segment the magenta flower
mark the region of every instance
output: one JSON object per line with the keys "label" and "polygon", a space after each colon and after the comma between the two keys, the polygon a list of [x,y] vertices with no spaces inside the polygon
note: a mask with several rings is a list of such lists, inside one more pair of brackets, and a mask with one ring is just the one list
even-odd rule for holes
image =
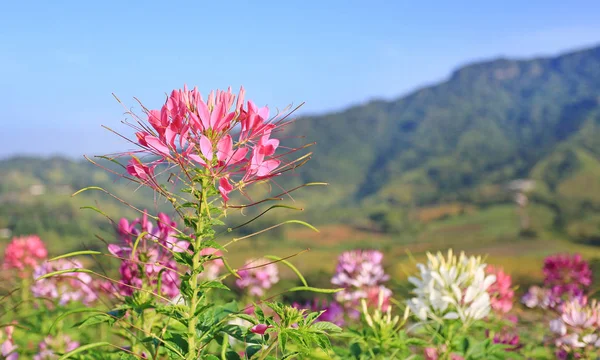
{"label": "magenta flower", "polygon": [[34,355],[33,360],[55,360],[60,357],[55,353],[63,354],[74,350],[80,346],[80,345],[77,341],[73,341],[68,335],[64,335],[56,337],[48,336],[42,341],[38,344],[39,350],[38,354]]}
{"label": "magenta flower", "polygon": [[[142,153],[151,154],[155,160],[146,164],[134,156],[127,167],[127,172],[152,188],[158,188],[154,176],[155,166],[165,163],[185,168],[198,165],[208,170],[213,183],[220,193],[225,203],[229,200],[229,192],[236,188],[241,188],[251,183],[277,176],[284,170],[281,164],[281,155],[274,155],[279,146],[279,139],[270,138],[274,130],[283,125],[280,120],[270,119],[268,107],[259,108],[250,100],[244,108],[245,89],[241,88],[238,99],[230,90],[211,92],[205,102],[197,88],[190,91],[185,85],[183,90],[174,90],[160,110],[147,110],[147,124],[136,129],[136,140],[142,148]],[[235,125],[240,125],[239,138],[235,141],[230,134]]]}
{"label": "magenta flower", "polygon": [[331,281],[335,285],[344,289],[336,294],[336,300],[348,307],[353,308],[358,308],[361,299],[366,299],[373,304],[377,304],[379,297],[379,293],[383,291],[386,301],[391,295],[391,291],[381,284],[389,279],[382,266],[383,253],[373,250],[356,250],[344,252],[340,255],[338,261],[335,274]]}
{"label": "magenta flower", "polygon": [[[144,284],[151,285],[150,291],[159,292],[158,286],[160,282],[160,294],[170,299],[176,298],[179,293],[180,278],[177,271],[177,264],[173,257],[172,252],[180,252],[187,251],[189,243],[175,237],[176,233],[176,225],[165,213],[159,213],[156,225],[149,221],[146,212],[142,217],[130,222],[124,218],[120,220],[118,230],[120,236],[121,244],[108,244],[108,251],[122,260],[119,271],[121,276],[118,286],[122,295],[131,296],[135,291],[143,288]],[[134,254],[133,247],[138,237],[145,234],[138,243]]]}
{"label": "magenta flower", "polygon": [[496,275],[496,281],[486,290],[490,295],[490,302],[493,310],[500,314],[506,314],[511,310],[513,305],[514,291],[511,286],[512,286],[511,276],[507,274],[501,269],[488,265],[486,269],[486,273]]}
{"label": "magenta flower", "polygon": [[585,289],[591,285],[592,279],[592,272],[587,261],[583,260],[579,254],[569,255],[571,254],[559,254],[547,257],[544,261],[543,271],[545,276],[544,285],[551,288],[554,295],[560,297],[566,294],[573,296],[581,295]]}
{"label": "magenta flower", "polygon": [[4,263],[3,265],[4,269],[15,269],[20,270],[21,277],[28,276],[26,270],[35,268],[41,261],[46,259],[47,255],[47,251],[45,245],[37,235],[29,235],[31,236],[14,237],[5,250]]}
{"label": "magenta flower", "polygon": [[[89,274],[82,272],[68,272],[37,280],[32,284],[31,291],[35,297],[42,297],[54,299],[58,299],[61,306],[74,301],[79,301],[85,304],[89,304],[93,302],[97,299],[97,295],[94,289],[92,278]],[[76,260],[60,259],[55,261],[45,262],[39,265],[34,271],[33,276],[35,280],[45,275],[57,271],[83,268],[82,264]]]}
{"label": "magenta flower", "polygon": [[299,309],[306,309],[312,312],[316,312],[325,311],[317,318],[316,322],[323,321],[330,322],[340,326],[344,326],[344,308],[334,301],[329,303],[325,300],[320,301],[314,298],[314,300],[303,304],[295,303],[292,304],[293,307]]}
{"label": "magenta flower", "polygon": [[510,345],[504,351],[516,351],[523,346],[520,342],[520,338],[518,334],[515,330],[508,329],[504,329],[504,330],[494,335],[493,340],[494,343],[499,344]]}
{"label": "magenta flower", "polygon": [[267,329],[272,328],[274,327],[271,325],[262,324],[258,324],[254,326],[249,330],[253,333],[261,335],[264,335]]}
{"label": "magenta flower", "polygon": [[13,340],[13,336],[14,326],[7,326],[2,330],[0,330],[0,340],[2,343],[0,346],[0,353],[2,359],[11,360],[18,360],[19,356],[17,351],[18,347]]}
{"label": "magenta flower", "polygon": [[251,296],[263,296],[266,290],[270,288],[279,281],[278,270],[276,265],[268,259],[258,259],[246,262],[243,268],[238,271],[238,275],[242,278],[236,279],[236,285],[242,289],[246,289]]}

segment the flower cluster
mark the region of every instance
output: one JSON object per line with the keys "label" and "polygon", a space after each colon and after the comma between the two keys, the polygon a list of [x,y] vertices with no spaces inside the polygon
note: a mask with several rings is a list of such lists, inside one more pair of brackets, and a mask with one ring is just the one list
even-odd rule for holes
{"label": "flower cluster", "polygon": [[15,269],[20,270],[22,276],[28,276],[24,270],[34,268],[42,261],[46,259],[48,253],[44,244],[38,236],[35,235],[16,237],[6,246],[3,267],[6,269]]}
{"label": "flower cluster", "polygon": [[148,220],[148,216],[145,212],[142,217],[130,222],[124,218],[119,221],[118,231],[120,238],[120,244],[109,244],[108,249],[110,253],[122,260],[119,271],[121,276],[119,288],[123,295],[131,295],[136,289],[141,289],[146,285],[150,286],[152,291],[159,292],[158,286],[160,283],[160,294],[171,299],[176,297],[179,293],[180,278],[177,271],[177,264],[173,257],[173,252],[180,252],[187,251],[189,243],[176,238],[175,228],[176,224],[164,213],[159,214],[156,226]]}
{"label": "flower cluster", "polygon": [[514,295],[514,291],[512,288],[512,278],[501,269],[488,265],[485,273],[495,275],[496,280],[487,290],[490,295],[490,301],[492,309],[497,313],[501,315],[508,313],[513,308]]}
{"label": "flower cluster", "polygon": [[71,351],[79,347],[80,345],[77,341],[73,341],[69,336],[65,335],[57,337],[47,336],[43,341],[39,343],[39,352],[33,358],[33,360],[54,360],[60,357],[55,353],[63,354]]}
{"label": "flower cluster", "polygon": [[[35,281],[31,288],[32,294],[36,297],[42,297],[54,299],[58,299],[61,306],[74,301],[79,301],[89,305],[97,299],[97,295],[94,289],[94,283],[92,278],[89,274],[76,271],[83,268],[82,264],[78,260],[59,259],[54,261],[45,262],[39,265],[35,270],[33,274]],[[66,270],[75,270],[72,272],[67,272],[54,275],[40,279],[43,275]]]}
{"label": "flower cluster", "polygon": [[556,255],[547,257],[544,262],[543,272],[545,277],[544,281],[544,285],[552,290],[553,295],[557,297],[562,297],[563,295],[572,296],[579,296],[591,285],[592,277],[592,272],[587,261],[582,259],[581,255],[577,254],[572,255],[568,254],[558,254]]}
{"label": "flower cluster", "polygon": [[600,348],[600,338],[598,334],[600,330],[600,305],[594,301],[588,304],[584,302],[575,300],[565,302],[562,307],[560,316],[550,322],[550,329],[556,336],[555,343],[557,347],[557,358],[566,360],[571,353],[576,358],[587,358],[585,354],[597,354]]}
{"label": "flower cluster", "polygon": [[[201,166],[211,178],[226,203],[229,198],[228,194],[235,188],[241,188],[251,183],[278,175],[282,171],[280,156],[274,155],[280,143],[278,139],[270,138],[277,125],[273,119],[269,120],[269,109],[265,107],[259,108],[250,100],[244,108],[244,98],[245,92],[242,87],[237,98],[230,90],[211,92],[205,102],[197,88],[190,91],[185,85],[183,90],[174,90],[160,110],[147,111],[149,127],[145,125],[136,132],[137,141],[145,153],[150,154],[159,159],[146,163],[134,156],[127,167],[128,173],[152,188],[159,189],[154,175],[156,166],[162,163],[166,163],[186,168],[190,166]],[[240,132],[236,142],[229,133],[238,124]]]}
{"label": "flower cluster", "polygon": [[319,312],[323,311],[316,321],[324,321],[333,323],[339,326],[344,326],[344,311],[343,307],[336,302],[328,302],[325,300],[320,301],[317,299],[313,300],[302,304],[297,303],[293,303],[292,306],[298,309],[306,309],[310,312]]}
{"label": "flower cluster", "polygon": [[531,286],[521,300],[527,307],[531,308],[552,309],[560,311],[560,307],[567,301],[573,301],[586,302],[587,298],[585,292],[591,283],[592,279],[592,273],[587,261],[583,260],[580,255],[559,254],[547,257],[544,261],[543,271],[545,276],[544,281],[544,287],[535,286]]}
{"label": "flower cluster", "polygon": [[389,305],[389,299],[392,295],[391,291],[382,284],[389,279],[382,266],[383,255],[380,251],[372,250],[354,250],[342,253],[339,257],[336,272],[331,281],[331,283],[344,289],[336,294],[336,300],[347,307],[358,309],[360,306],[360,299],[368,299],[369,305],[377,305],[380,294],[383,294],[385,311]]}
{"label": "flower cluster", "polygon": [[237,272],[240,278],[236,280],[236,284],[239,288],[247,290],[249,295],[259,297],[264,295],[265,291],[270,288],[279,281],[279,276],[277,266],[272,262],[266,259],[259,259],[255,260],[251,260],[245,263],[244,267]]}
{"label": "flower cluster", "polygon": [[17,347],[13,340],[13,336],[14,326],[6,326],[4,329],[0,330],[0,340],[2,343],[0,346],[0,354],[2,359],[11,360],[17,360],[19,356],[17,352]]}
{"label": "flower cluster", "polygon": [[413,313],[422,321],[432,319],[440,322],[444,319],[459,319],[464,323],[468,323],[474,320],[482,319],[488,315],[491,309],[491,303],[490,296],[487,290],[496,280],[496,276],[492,274],[486,275],[485,271],[486,265],[479,257],[467,257],[463,252],[457,258],[449,249],[447,259],[440,252],[436,255],[428,254],[428,261],[426,265],[422,264],[417,265],[420,270],[420,278],[409,277],[409,281],[415,286],[414,292],[416,296],[408,301],[408,305]]}

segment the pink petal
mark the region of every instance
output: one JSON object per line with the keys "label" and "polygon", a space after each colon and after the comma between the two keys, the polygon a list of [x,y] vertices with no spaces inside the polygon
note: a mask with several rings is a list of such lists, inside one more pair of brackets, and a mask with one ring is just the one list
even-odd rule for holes
{"label": "pink petal", "polygon": [[269,174],[280,165],[280,161],[275,159],[271,159],[261,163],[256,174],[256,176],[260,177],[265,176]]}
{"label": "pink petal", "polygon": [[221,178],[219,181],[219,191],[225,203],[229,200],[228,194],[233,190],[233,187],[229,182],[227,178]]}
{"label": "pink petal", "polygon": [[209,128],[210,128],[210,113],[207,105],[204,101],[200,100],[198,103],[197,110],[200,117],[202,128],[201,130],[205,130]]}
{"label": "pink petal", "polygon": [[230,135],[226,135],[220,140],[219,141],[217,145],[217,156],[218,160],[224,163],[227,163],[232,155],[233,149],[233,143],[232,138]]}
{"label": "pink petal", "polygon": [[211,142],[206,136],[202,135],[200,135],[200,148],[201,152],[208,161],[211,161],[213,157],[213,147]]}
{"label": "pink petal", "polygon": [[168,147],[161,140],[156,137],[152,136],[146,136],[144,139],[147,143],[149,147],[153,149],[159,153],[165,156],[170,156],[170,151]]}

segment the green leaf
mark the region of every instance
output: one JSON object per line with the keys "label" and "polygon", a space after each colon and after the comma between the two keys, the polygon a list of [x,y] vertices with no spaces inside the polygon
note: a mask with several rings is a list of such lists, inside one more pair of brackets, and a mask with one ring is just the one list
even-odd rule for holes
{"label": "green leaf", "polygon": [[277,261],[289,267],[299,278],[302,283],[305,287],[309,287],[308,286],[307,282],[299,270],[292,264],[288,261],[276,256],[270,255],[266,255],[265,258]]}
{"label": "green leaf", "polygon": [[86,255],[100,255],[103,253],[96,251],[88,250],[84,250],[82,251],[77,251],[54,257],[48,260],[49,261],[53,261],[61,259],[75,256]]}
{"label": "green leaf", "polygon": [[321,322],[317,322],[311,325],[310,329],[314,329],[329,332],[341,332],[342,330],[340,327],[332,323],[323,321]]}
{"label": "green leaf", "polygon": [[204,281],[206,282],[202,282],[199,287],[202,288],[216,288],[226,290],[230,290],[228,287],[221,282],[219,281]]}
{"label": "green leaf", "polygon": [[249,359],[250,359],[262,349],[262,346],[260,345],[252,344],[248,346],[247,346],[245,350],[246,357]]}
{"label": "green leaf", "polygon": [[182,252],[172,252],[172,254],[176,262],[182,265],[186,265],[187,266],[192,267],[193,263],[193,258],[191,254],[186,251]]}
{"label": "green leaf", "polygon": [[343,290],[343,288],[332,289],[328,289],[318,288],[306,286],[300,286],[298,287],[294,287],[287,290],[291,292],[300,291],[308,291],[318,293],[336,293]]}
{"label": "green leaf", "polygon": [[106,346],[111,346],[113,345],[108,342],[96,342],[98,343],[94,343],[81,346],[61,356],[58,360],[62,360],[67,359],[75,355],[88,350],[99,347]]}

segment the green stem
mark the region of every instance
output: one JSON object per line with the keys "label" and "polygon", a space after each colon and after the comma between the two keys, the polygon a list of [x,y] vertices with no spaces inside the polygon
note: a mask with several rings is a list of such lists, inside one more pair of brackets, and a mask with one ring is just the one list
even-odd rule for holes
{"label": "green stem", "polygon": [[272,343],[264,351],[258,359],[259,360],[264,360],[275,347],[277,344],[277,336],[274,336],[272,339]]}
{"label": "green stem", "polygon": [[197,209],[198,220],[196,224],[196,236],[194,246],[194,254],[192,260],[192,268],[190,274],[190,287],[192,291],[191,299],[189,303],[188,324],[188,353],[186,359],[189,360],[196,360],[196,356],[198,351],[198,344],[196,344],[196,333],[197,321],[196,312],[199,300],[198,297],[198,275],[201,264],[200,248],[203,239],[201,235],[204,229],[203,213],[209,210],[207,205],[206,207],[207,189],[208,183],[204,178],[202,181],[202,187]]}

